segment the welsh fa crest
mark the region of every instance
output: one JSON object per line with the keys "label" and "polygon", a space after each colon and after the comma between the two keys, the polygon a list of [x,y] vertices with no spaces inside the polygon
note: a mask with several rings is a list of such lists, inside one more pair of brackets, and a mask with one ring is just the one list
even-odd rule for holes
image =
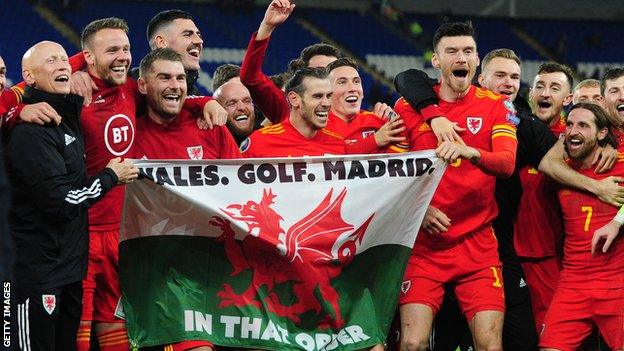
{"label": "welsh fa crest", "polygon": [[195,146],[187,147],[187,152],[189,156],[190,159],[195,160],[201,160],[203,157],[203,150],[201,145],[197,145],[199,146]]}
{"label": "welsh fa crest", "polygon": [[404,294],[406,294],[409,290],[411,287],[411,280],[406,280],[401,283],[401,292]]}
{"label": "welsh fa crest", "polygon": [[47,313],[51,316],[54,311],[56,306],[56,296],[54,295],[44,295],[46,294],[42,295],[42,304]]}
{"label": "welsh fa crest", "polygon": [[467,127],[468,129],[471,133],[476,135],[480,130],[482,126],[483,122],[483,121],[482,117],[467,117]]}

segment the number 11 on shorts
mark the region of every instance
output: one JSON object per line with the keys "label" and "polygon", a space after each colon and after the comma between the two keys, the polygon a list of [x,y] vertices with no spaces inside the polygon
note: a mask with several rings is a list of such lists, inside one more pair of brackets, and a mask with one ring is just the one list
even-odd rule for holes
{"label": "number 11 on shorts", "polygon": [[492,286],[500,288],[502,287],[502,283],[500,277],[500,269],[501,268],[492,266],[490,268],[492,271],[494,279]]}

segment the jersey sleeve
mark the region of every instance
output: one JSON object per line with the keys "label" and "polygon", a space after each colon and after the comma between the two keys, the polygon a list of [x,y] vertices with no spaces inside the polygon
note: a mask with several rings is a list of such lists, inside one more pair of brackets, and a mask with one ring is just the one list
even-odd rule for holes
{"label": "jersey sleeve", "polygon": [[382,152],[379,148],[375,139],[374,134],[367,137],[363,137],[360,135],[355,138],[345,141],[345,149],[347,154],[370,154]]}
{"label": "jersey sleeve", "polygon": [[87,64],[84,55],[82,51],[80,51],[69,58],[69,62],[73,72],[84,70],[86,69]]}
{"label": "jersey sleeve", "polygon": [[396,89],[403,97],[414,109],[422,114],[426,121],[430,121],[433,117],[445,116],[438,105],[438,97],[433,88],[435,81],[428,77],[425,72],[415,69],[409,69],[396,75],[394,82]]}
{"label": "jersey sleeve", "polygon": [[254,143],[255,138],[253,137],[255,132],[246,139],[241,143],[239,151],[240,151],[242,158],[254,158],[259,157],[256,151],[257,151],[257,147],[256,143]]}
{"label": "jersey sleeve", "polygon": [[11,89],[3,91],[0,96],[0,117],[1,115],[0,125],[2,125],[4,129],[8,128],[9,130],[13,128],[16,124],[19,119],[19,115],[21,111],[25,105],[21,103],[23,91],[13,87]]}
{"label": "jersey sleeve", "polygon": [[203,96],[189,95],[185,100],[183,106],[183,110],[189,112],[193,117],[198,118],[203,118],[203,110],[205,106],[208,102],[213,100],[213,98],[209,96]]}
{"label": "jersey sleeve", "polygon": [[400,144],[400,146],[394,150],[390,147],[388,152],[403,152],[400,150],[408,150],[414,145],[417,131],[417,127],[424,119],[422,115],[417,112],[409,103],[405,98],[401,98],[395,103],[394,110],[403,120],[405,128],[406,128],[405,133],[406,141]]}
{"label": "jersey sleeve", "polygon": [[93,204],[104,196],[119,181],[113,170],[107,169],[79,184],[73,184],[67,173],[65,161],[59,150],[57,143],[50,134],[43,132],[44,127],[29,125],[25,124],[14,130],[8,143],[6,152],[13,172],[26,189],[30,189],[34,204],[49,217],[62,220],[69,220],[77,217],[88,210]]}
{"label": "jersey sleeve", "polygon": [[289,107],[283,91],[276,86],[262,71],[262,67],[268,45],[270,38],[259,41],[256,40],[257,33],[254,33],[251,38],[246,51],[241,67],[240,75],[241,81],[250,91],[254,103],[273,124],[278,123],[289,115]]}
{"label": "jersey sleeve", "polygon": [[512,103],[506,100],[505,103],[501,102],[499,106],[495,107],[492,112],[494,121],[491,138],[492,142],[492,151],[478,149],[482,156],[476,164],[483,172],[499,177],[509,177],[513,172],[515,165],[517,146],[516,125],[514,121],[517,119]]}
{"label": "jersey sleeve", "polygon": [[220,126],[219,129],[221,136],[221,142],[220,159],[234,159],[241,158],[241,153],[232,135],[229,131],[226,126]]}
{"label": "jersey sleeve", "polygon": [[[401,153],[409,150],[409,143],[405,142],[393,142],[383,147],[379,147],[374,134],[381,129],[389,120],[378,116],[370,112],[364,112],[360,118],[366,118],[366,125],[375,129],[375,133],[365,136],[361,133],[357,134],[355,137],[345,141],[345,149],[347,154],[364,154],[387,153]],[[398,135],[406,137],[405,131]]]}

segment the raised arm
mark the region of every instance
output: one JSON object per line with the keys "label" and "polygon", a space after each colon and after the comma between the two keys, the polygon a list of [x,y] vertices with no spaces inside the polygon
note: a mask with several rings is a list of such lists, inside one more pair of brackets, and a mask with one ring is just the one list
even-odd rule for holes
{"label": "raised arm", "polygon": [[274,29],[286,20],[292,12],[295,6],[287,0],[273,0],[270,4],[260,25],[257,32],[253,34],[247,48],[241,67],[240,77],[243,84],[249,89],[254,102],[271,122],[278,123],[289,116],[289,108],[283,91],[276,86],[262,71],[262,67],[268,46],[269,39]]}

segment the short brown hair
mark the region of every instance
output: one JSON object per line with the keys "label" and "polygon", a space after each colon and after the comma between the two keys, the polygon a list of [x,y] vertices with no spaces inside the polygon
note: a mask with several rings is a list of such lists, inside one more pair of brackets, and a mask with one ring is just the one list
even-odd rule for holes
{"label": "short brown hair", "polygon": [[571,91],[573,87],[574,77],[573,79],[574,74],[572,70],[569,66],[560,63],[554,62],[545,62],[540,65],[538,69],[537,74],[544,74],[561,72],[565,75],[568,82],[570,91]]}
{"label": "short brown hair", "polygon": [[216,68],[213,74],[212,85],[212,90],[215,91],[221,86],[231,79],[240,76],[241,67],[237,65],[231,64],[223,64]]}
{"label": "short brown hair", "polygon": [[434,35],[433,40],[433,50],[437,52],[437,46],[441,39],[445,37],[451,37],[468,36],[472,37],[476,42],[474,28],[471,21],[467,21],[465,22],[448,22],[443,24],[439,26]]}
{"label": "short brown hair", "polygon": [[599,87],[601,86],[601,82],[599,80],[589,78],[591,79],[587,79],[583,80],[576,85],[573,90],[573,92],[575,92],[582,88],[587,87]]}
{"label": "short brown hair", "polygon": [[158,60],[162,60],[169,61],[178,62],[182,63],[181,55],[174,50],[170,48],[158,48],[151,51],[141,60],[139,69],[141,77],[144,77],[151,68],[154,62]]}
{"label": "short brown hair", "polygon": [[85,26],[81,34],[81,45],[84,50],[88,46],[91,39],[95,34],[101,30],[106,29],[118,29],[123,30],[127,35],[129,32],[129,28],[126,21],[120,18],[114,17],[107,18],[99,19],[91,22]]}
{"label": "short brown hair", "polygon": [[157,32],[177,19],[188,19],[193,20],[191,14],[186,11],[175,9],[168,10],[162,11],[157,14],[150,20],[148,24],[146,33],[149,44],[152,49],[156,47],[154,43],[154,37]]}
{"label": "short brown hair", "polygon": [[620,67],[615,67],[607,70],[603,75],[601,81],[601,94],[604,95],[606,86],[606,81],[611,80],[615,80],[623,76],[624,76],[624,68]]}
{"label": "short brown hair", "polygon": [[307,66],[312,57],[319,55],[334,57],[339,58],[342,56],[339,49],[329,44],[323,43],[318,43],[309,46],[305,48],[301,51],[299,59],[301,59],[305,64]]}
{"label": "short brown hair", "polygon": [[327,78],[327,71],[325,68],[317,67],[306,67],[296,71],[286,84],[285,89],[285,93],[287,94],[292,91],[300,95],[304,95],[306,88],[303,83],[304,79],[310,77],[310,78],[325,79]]}
{"label": "short brown hair", "polygon": [[515,61],[521,67],[521,61],[520,59],[513,50],[506,48],[498,48],[500,49],[495,49],[486,54],[482,61],[482,69],[489,64],[492,59],[496,58],[500,58],[509,59]]}
{"label": "short brown hair", "polygon": [[337,68],[346,66],[354,68],[357,71],[359,67],[358,66],[357,62],[353,59],[349,57],[342,57],[330,63],[326,68],[327,72],[329,73],[333,70]]}

